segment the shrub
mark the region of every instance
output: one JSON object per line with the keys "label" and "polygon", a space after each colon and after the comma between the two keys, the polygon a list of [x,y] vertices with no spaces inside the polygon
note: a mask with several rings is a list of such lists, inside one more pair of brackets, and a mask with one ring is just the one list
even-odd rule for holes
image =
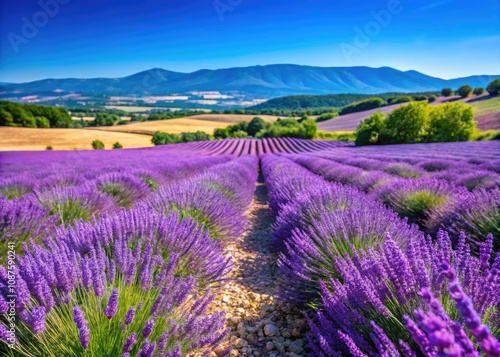
{"label": "shrub", "polygon": [[177,143],[181,141],[180,135],[176,134],[171,134],[158,131],[153,136],[152,140],[151,140],[154,145],[161,145],[172,144]]}
{"label": "shrub", "polygon": [[427,99],[429,103],[431,103],[437,100],[437,96],[435,95],[430,95]]}
{"label": "shrub", "polygon": [[490,232],[493,236],[493,244],[496,251],[500,250],[500,190],[493,190],[489,191],[481,188],[473,191],[471,194],[461,201],[456,209],[450,212],[442,224],[443,228],[447,230],[453,234],[455,238],[459,238],[460,232],[465,232],[473,248],[478,247],[480,242],[483,242]]}
{"label": "shrub", "polygon": [[39,116],[35,117],[35,119],[37,128],[50,128],[50,121],[46,118],[42,116]]}
{"label": "shrub", "polygon": [[[389,98],[388,100],[388,104],[396,104],[410,102],[414,99],[413,98],[410,96],[399,96],[397,97]],[[422,99],[422,96],[419,96],[420,99],[415,99],[416,100],[423,100],[427,99],[424,95],[425,99]]]}
{"label": "shrub", "polygon": [[41,192],[37,192],[37,198],[44,207],[49,210],[51,215],[57,215],[59,219],[57,224],[72,225],[77,220],[89,221],[95,215],[105,212],[111,212],[117,209],[116,205],[113,202],[108,196],[92,188],[91,187],[76,187],[56,188],[52,190]]}
{"label": "shrub", "polygon": [[104,143],[102,141],[98,140],[94,140],[94,142],[93,140],[91,144],[93,148],[93,149],[97,150],[100,149],[104,149],[105,147]]}
{"label": "shrub", "polygon": [[443,142],[466,141],[471,140],[476,134],[476,123],[474,119],[474,112],[472,106],[459,102],[454,103],[446,103],[436,106],[431,106],[429,109],[430,123],[429,127],[428,140],[432,142]]}
{"label": "shrub", "polygon": [[53,150],[53,147],[49,145],[46,147],[46,150]]}
{"label": "shrub", "polygon": [[[292,302],[312,303],[319,295],[320,286],[319,281],[327,279],[331,276],[338,276],[335,266],[335,258],[347,254],[353,254],[352,249],[359,251],[368,249],[384,242],[388,231],[401,248],[410,240],[423,235],[416,226],[411,227],[394,212],[353,189],[335,185],[332,189],[316,192],[306,198],[304,194],[294,203],[284,208],[278,217],[276,226],[281,225],[287,222],[294,228],[285,241],[285,250],[279,256],[278,264],[281,272],[280,286],[282,290],[281,295],[288,300]],[[281,226],[281,234],[287,231]]]}
{"label": "shrub", "polygon": [[319,116],[316,120],[316,122],[320,122],[332,119],[337,117],[340,115],[336,112],[332,112],[334,113],[325,113]]}
{"label": "shrub", "polygon": [[473,90],[473,88],[472,87],[468,85],[463,85],[465,86],[461,86],[457,91],[457,94],[461,96],[463,98],[465,98],[472,94]]}
{"label": "shrub", "polygon": [[448,97],[453,95],[454,93],[454,91],[450,88],[445,88],[441,91],[441,95],[445,97]]}
{"label": "shrub", "polygon": [[353,103],[348,106],[344,107],[340,112],[339,114],[341,115],[373,109],[381,107],[385,104],[385,102],[382,98],[376,97],[372,98],[370,98],[365,100]]}
{"label": "shrub", "polygon": [[421,142],[425,140],[427,133],[429,121],[429,113],[428,104],[423,102],[415,102],[398,108],[392,111],[387,118],[385,122],[385,127],[393,143],[412,143]]}
{"label": "shrub", "polygon": [[210,140],[210,135],[202,131],[198,131],[196,132],[190,132],[182,133],[181,136],[181,142],[185,142],[202,141],[206,141]]}
{"label": "shrub", "polygon": [[98,190],[110,196],[117,205],[121,207],[130,208],[139,200],[147,197],[150,192],[148,185],[142,180],[132,175],[125,173],[109,173],[95,179],[93,183]]}
{"label": "shrub", "polygon": [[266,124],[264,120],[263,119],[259,117],[254,117],[248,124],[246,131],[250,137],[255,137],[258,132],[266,128]]}
{"label": "shrub", "polygon": [[123,147],[123,145],[118,142],[115,142],[112,147],[114,149],[122,149]]}
{"label": "shrub", "polygon": [[385,119],[384,115],[380,112],[376,112],[362,122],[358,127],[355,132],[356,136],[355,145],[359,146],[366,145],[376,144],[379,138],[379,134],[385,127]]}
{"label": "shrub", "polygon": [[484,88],[480,87],[476,88],[475,88],[473,92],[474,95],[481,95],[485,92]]}
{"label": "shrub", "polygon": [[500,94],[500,78],[494,80],[489,83],[486,89],[491,96]]}
{"label": "shrub", "polygon": [[[441,220],[445,213],[453,210],[456,204],[462,197],[467,195],[467,191],[462,188],[458,188],[445,181],[428,178],[420,178],[418,179],[403,179],[391,182],[379,187],[373,191],[373,196],[380,201],[390,207],[403,218],[407,217],[410,223],[415,223],[430,231],[439,226]],[[435,211],[439,211],[440,215],[434,215]]]}
{"label": "shrub", "polygon": [[[314,355],[331,357],[340,355],[337,351],[343,351],[342,355],[365,356],[433,356],[451,354],[458,356],[472,355],[480,356],[474,344],[461,325],[466,325],[480,347],[491,352],[488,356],[497,356],[500,346],[493,336],[499,333],[496,307],[500,303],[498,260],[493,264],[491,236],[481,249],[482,253],[479,259],[472,256],[462,234],[456,251],[452,249],[451,239],[443,232],[439,232],[435,241],[421,237],[409,240],[407,249],[398,248],[389,235],[383,244],[363,254],[333,258],[336,269],[340,272],[340,277],[325,280],[321,284],[323,310],[315,310],[313,319],[306,317],[315,337],[310,339]],[[442,322],[424,318],[424,310],[435,312],[438,316],[451,319]],[[453,331],[457,339],[445,332],[446,327]],[[422,329],[411,321],[416,317]],[[461,317],[457,322],[453,321],[460,313]]]}

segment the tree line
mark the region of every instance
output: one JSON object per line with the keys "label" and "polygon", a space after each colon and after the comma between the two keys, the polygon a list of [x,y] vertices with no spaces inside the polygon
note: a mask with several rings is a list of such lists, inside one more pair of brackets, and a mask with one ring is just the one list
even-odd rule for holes
{"label": "tree line", "polygon": [[26,104],[7,101],[0,101],[0,126],[26,127],[35,128],[67,128],[72,127],[72,121],[71,117],[66,109],[61,108],[44,106],[33,104]]}

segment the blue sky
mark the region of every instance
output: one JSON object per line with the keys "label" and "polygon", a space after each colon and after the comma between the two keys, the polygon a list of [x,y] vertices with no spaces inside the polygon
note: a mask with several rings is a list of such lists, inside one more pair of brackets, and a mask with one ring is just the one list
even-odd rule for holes
{"label": "blue sky", "polygon": [[[403,70],[413,69],[436,77],[449,78],[478,74],[500,74],[500,0],[469,1],[453,0],[389,0],[383,1],[319,0],[286,1],[282,0],[145,0],[141,1],[119,0],[18,0],[1,2],[0,9],[0,81],[22,82],[45,78],[88,77],[119,77],[155,67],[184,72],[241,66],[287,63],[320,66],[388,66]],[[49,10],[43,10],[41,4],[51,4]]]}

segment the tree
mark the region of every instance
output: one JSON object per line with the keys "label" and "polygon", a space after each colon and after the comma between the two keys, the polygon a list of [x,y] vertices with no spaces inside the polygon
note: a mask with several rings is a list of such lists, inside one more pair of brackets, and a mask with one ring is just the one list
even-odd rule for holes
{"label": "tree", "polygon": [[428,140],[432,142],[444,142],[467,141],[472,139],[476,132],[476,123],[474,119],[474,114],[473,109],[471,106],[461,102],[456,102],[454,103],[447,103],[432,107],[429,108],[429,129]]}
{"label": "tree", "polygon": [[3,109],[0,109],[0,126],[15,126],[14,119],[11,113]]}
{"label": "tree", "polygon": [[486,89],[491,96],[500,94],[500,78],[494,80],[489,83]]}
{"label": "tree", "polygon": [[182,142],[205,141],[210,140],[210,136],[206,133],[202,131],[199,131],[195,132],[190,132],[182,133],[181,136],[181,142]]}
{"label": "tree", "polygon": [[355,144],[358,146],[376,144],[378,141],[379,134],[385,127],[385,119],[384,115],[380,112],[374,112],[371,116],[360,123],[355,132],[356,136]]}
{"label": "tree", "polygon": [[103,142],[99,140],[93,140],[91,144],[93,148],[93,149],[97,150],[106,148],[105,147],[105,146]]}
{"label": "tree", "polygon": [[116,115],[112,115],[105,113],[98,113],[95,118],[93,122],[93,126],[112,126],[116,125],[120,121],[120,117]]}
{"label": "tree", "polygon": [[36,116],[38,117],[35,117],[36,122],[36,126],[39,128],[50,128],[50,122],[46,117],[40,116]]}
{"label": "tree", "polygon": [[172,144],[177,143],[181,141],[180,135],[174,134],[170,134],[158,131],[154,135],[151,141],[155,145],[161,145]]}
{"label": "tree", "polygon": [[256,134],[261,130],[266,128],[266,124],[264,120],[262,118],[258,117],[254,117],[248,124],[246,130],[249,136],[255,137]]}
{"label": "tree", "polygon": [[454,93],[454,91],[450,88],[445,88],[441,91],[441,95],[445,97],[448,97],[453,95]]}
{"label": "tree", "polygon": [[114,149],[122,149],[123,147],[123,145],[118,142],[115,142],[112,147]]}
{"label": "tree", "polygon": [[427,99],[429,103],[431,103],[435,101],[436,101],[437,98],[436,95],[430,95]]}
{"label": "tree", "polygon": [[475,88],[473,93],[475,94],[473,95],[481,95],[485,92],[484,88],[480,87],[476,88]]}
{"label": "tree", "polygon": [[50,150],[49,151],[53,150],[53,147],[49,145],[46,147],[46,150]]}
{"label": "tree", "polygon": [[232,135],[228,132],[230,131],[226,128],[218,128],[214,130],[214,138],[217,139],[225,139],[230,137]]}
{"label": "tree", "polygon": [[474,89],[470,86],[468,85],[464,85],[460,87],[457,92],[462,98],[465,98],[472,94],[473,90]]}
{"label": "tree", "polygon": [[429,123],[429,116],[428,103],[424,102],[414,102],[398,108],[391,112],[386,120],[386,128],[388,133],[392,138],[392,143],[415,143],[424,141],[426,136]]}
{"label": "tree", "polygon": [[318,125],[315,120],[308,119],[303,121],[300,125],[299,133],[299,137],[305,139],[314,139],[314,136],[315,138],[318,127]]}

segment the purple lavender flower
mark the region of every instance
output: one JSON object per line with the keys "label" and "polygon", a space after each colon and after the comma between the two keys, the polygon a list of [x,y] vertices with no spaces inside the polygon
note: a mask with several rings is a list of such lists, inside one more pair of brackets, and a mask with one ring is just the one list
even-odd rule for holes
{"label": "purple lavender flower", "polygon": [[118,293],[118,289],[114,288],[111,294],[107,305],[104,311],[104,313],[108,319],[110,319],[116,315],[118,308],[118,297],[119,299]]}
{"label": "purple lavender flower", "polygon": [[149,337],[151,335],[154,325],[154,320],[152,319],[148,319],[150,320],[147,320],[144,328],[142,332],[142,336],[145,338]]}
{"label": "purple lavender flower", "polygon": [[137,337],[135,332],[133,332],[125,341],[123,349],[123,353],[126,353],[131,352],[132,349],[134,344],[137,342]]}
{"label": "purple lavender flower", "polygon": [[45,331],[45,322],[46,312],[44,307],[40,306],[35,306],[32,310],[29,319],[29,324],[33,333],[35,334],[39,334],[44,331]]}
{"label": "purple lavender flower", "polygon": [[129,325],[133,322],[135,315],[135,309],[132,305],[128,311],[125,317],[125,322],[124,320],[125,325]]}
{"label": "purple lavender flower", "polygon": [[83,312],[79,306],[74,306],[73,309],[73,318],[76,325],[79,331],[79,339],[81,344],[84,349],[87,349],[90,341],[90,331],[86,320],[84,316]]}
{"label": "purple lavender flower", "polygon": [[148,185],[143,181],[130,174],[122,173],[111,173],[100,176],[92,182],[98,190],[105,193],[111,197],[118,206],[123,207],[130,208],[138,201],[147,197],[150,192]]}

